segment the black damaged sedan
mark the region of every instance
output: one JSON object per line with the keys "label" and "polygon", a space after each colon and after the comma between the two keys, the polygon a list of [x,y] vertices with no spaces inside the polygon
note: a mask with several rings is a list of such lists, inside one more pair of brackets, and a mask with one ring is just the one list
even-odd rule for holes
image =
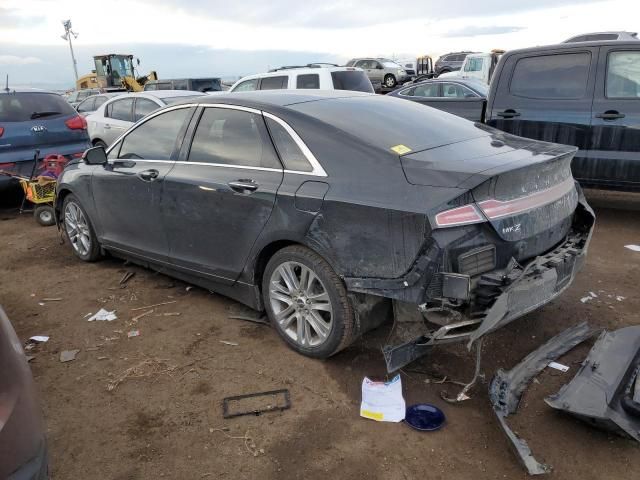
{"label": "black damaged sedan", "polygon": [[165,108],[146,117],[125,132],[106,153],[100,148],[88,150],[82,160],[68,166],[58,181],[57,219],[76,255],[84,261],[95,261],[107,252],[223,294],[258,310],[265,310],[278,333],[292,348],[308,356],[325,358],[345,348],[363,333],[393,315],[398,324],[408,321],[420,327],[400,344],[384,349],[390,371],[412,360],[433,344],[463,340],[469,342],[551,301],[567,287],[583,263],[595,218],[571,175],[570,164],[576,148],[520,138],[409,101],[351,92],[322,92],[274,91],[224,95]]}

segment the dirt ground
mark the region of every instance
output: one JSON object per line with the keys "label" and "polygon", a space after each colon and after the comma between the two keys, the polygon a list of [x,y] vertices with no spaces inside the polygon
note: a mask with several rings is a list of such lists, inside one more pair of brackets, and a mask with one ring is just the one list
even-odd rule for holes
{"label": "dirt ground", "polygon": [[[624,248],[626,244],[640,244],[640,195],[588,192],[598,217],[586,267],[563,297],[486,338],[482,368],[486,378],[472,393],[472,399],[460,405],[449,405],[439,398],[445,386],[453,395],[456,387],[430,383],[426,371],[468,381],[474,368],[471,356],[460,346],[437,349],[401,373],[406,403],[429,402],[442,408],[448,419],[442,430],[428,434],[414,431],[404,424],[379,423],[359,417],[360,387],[363,377],[386,378],[380,348],[389,327],[378,329],[328,361],[311,360],[290,351],[268,326],[227,318],[240,307],[235,302],[155,273],[110,259],[87,265],[74,257],[69,246],[60,244],[56,229],[39,227],[30,216],[5,209],[0,212],[0,301],[23,341],[36,334],[52,337],[35,351],[31,365],[39,390],[48,428],[52,478],[128,480],[165,478],[186,479],[318,479],[335,478],[406,479],[526,479],[492,413],[487,396],[487,382],[498,367],[509,368],[555,333],[583,320],[612,329],[640,322],[640,254]],[[528,441],[538,459],[554,466],[553,479],[640,479],[639,448],[633,442],[591,428],[544,405],[543,398],[570,380],[590,347],[590,343],[575,349],[560,361],[571,366],[571,372],[544,371],[526,392],[518,414],[510,419],[511,427]],[[289,388],[292,405],[289,410],[223,420],[221,401],[228,395]],[[111,322],[88,322],[86,316],[100,309],[115,310],[118,319]],[[75,361],[60,363],[61,350],[81,349]],[[152,309],[132,309],[169,301],[133,323],[133,318]],[[125,272],[136,272],[123,289],[118,285]],[[591,291],[599,297],[583,304],[580,299]],[[138,337],[126,337],[132,328],[141,331]]]}

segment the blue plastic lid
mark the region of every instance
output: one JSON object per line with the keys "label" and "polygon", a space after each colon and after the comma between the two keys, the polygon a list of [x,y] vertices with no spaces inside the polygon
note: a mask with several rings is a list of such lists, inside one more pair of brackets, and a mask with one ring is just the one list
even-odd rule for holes
{"label": "blue plastic lid", "polygon": [[405,422],[415,429],[422,431],[434,431],[440,429],[444,424],[446,419],[444,413],[438,408],[430,404],[416,404],[411,406],[407,407],[406,411]]}

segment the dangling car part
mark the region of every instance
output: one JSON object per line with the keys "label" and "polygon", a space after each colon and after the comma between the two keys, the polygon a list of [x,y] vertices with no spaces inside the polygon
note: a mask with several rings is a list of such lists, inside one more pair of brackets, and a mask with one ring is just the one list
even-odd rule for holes
{"label": "dangling car part", "polygon": [[536,475],[550,473],[551,467],[537,461],[534,457],[526,441],[517,436],[510,428],[506,421],[506,417],[516,412],[522,395],[529,382],[549,364],[582,342],[593,336],[597,332],[590,328],[588,323],[584,322],[562,332],[528,355],[517,365],[509,371],[498,370],[491,382],[489,388],[489,397],[500,425],[505,433],[521,463],[530,475]]}
{"label": "dangling car part", "polygon": [[546,399],[546,403],[553,408],[567,412],[593,425],[640,441],[640,382],[638,378],[640,370],[640,326],[632,326],[610,332],[606,331],[600,335],[575,377],[556,394]]}

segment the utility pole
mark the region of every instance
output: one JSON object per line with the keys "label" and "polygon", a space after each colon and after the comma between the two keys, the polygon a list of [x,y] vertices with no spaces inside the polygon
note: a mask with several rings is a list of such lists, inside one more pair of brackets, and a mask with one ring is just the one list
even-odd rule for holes
{"label": "utility pole", "polygon": [[77,38],[78,34],[72,31],[72,27],[71,20],[69,19],[62,22],[63,26],[65,30],[65,34],[60,37],[64,40],[68,41],[70,49],[75,77],[76,83],[78,79],[77,62],[75,58],[71,37],[73,36],[74,39]]}

